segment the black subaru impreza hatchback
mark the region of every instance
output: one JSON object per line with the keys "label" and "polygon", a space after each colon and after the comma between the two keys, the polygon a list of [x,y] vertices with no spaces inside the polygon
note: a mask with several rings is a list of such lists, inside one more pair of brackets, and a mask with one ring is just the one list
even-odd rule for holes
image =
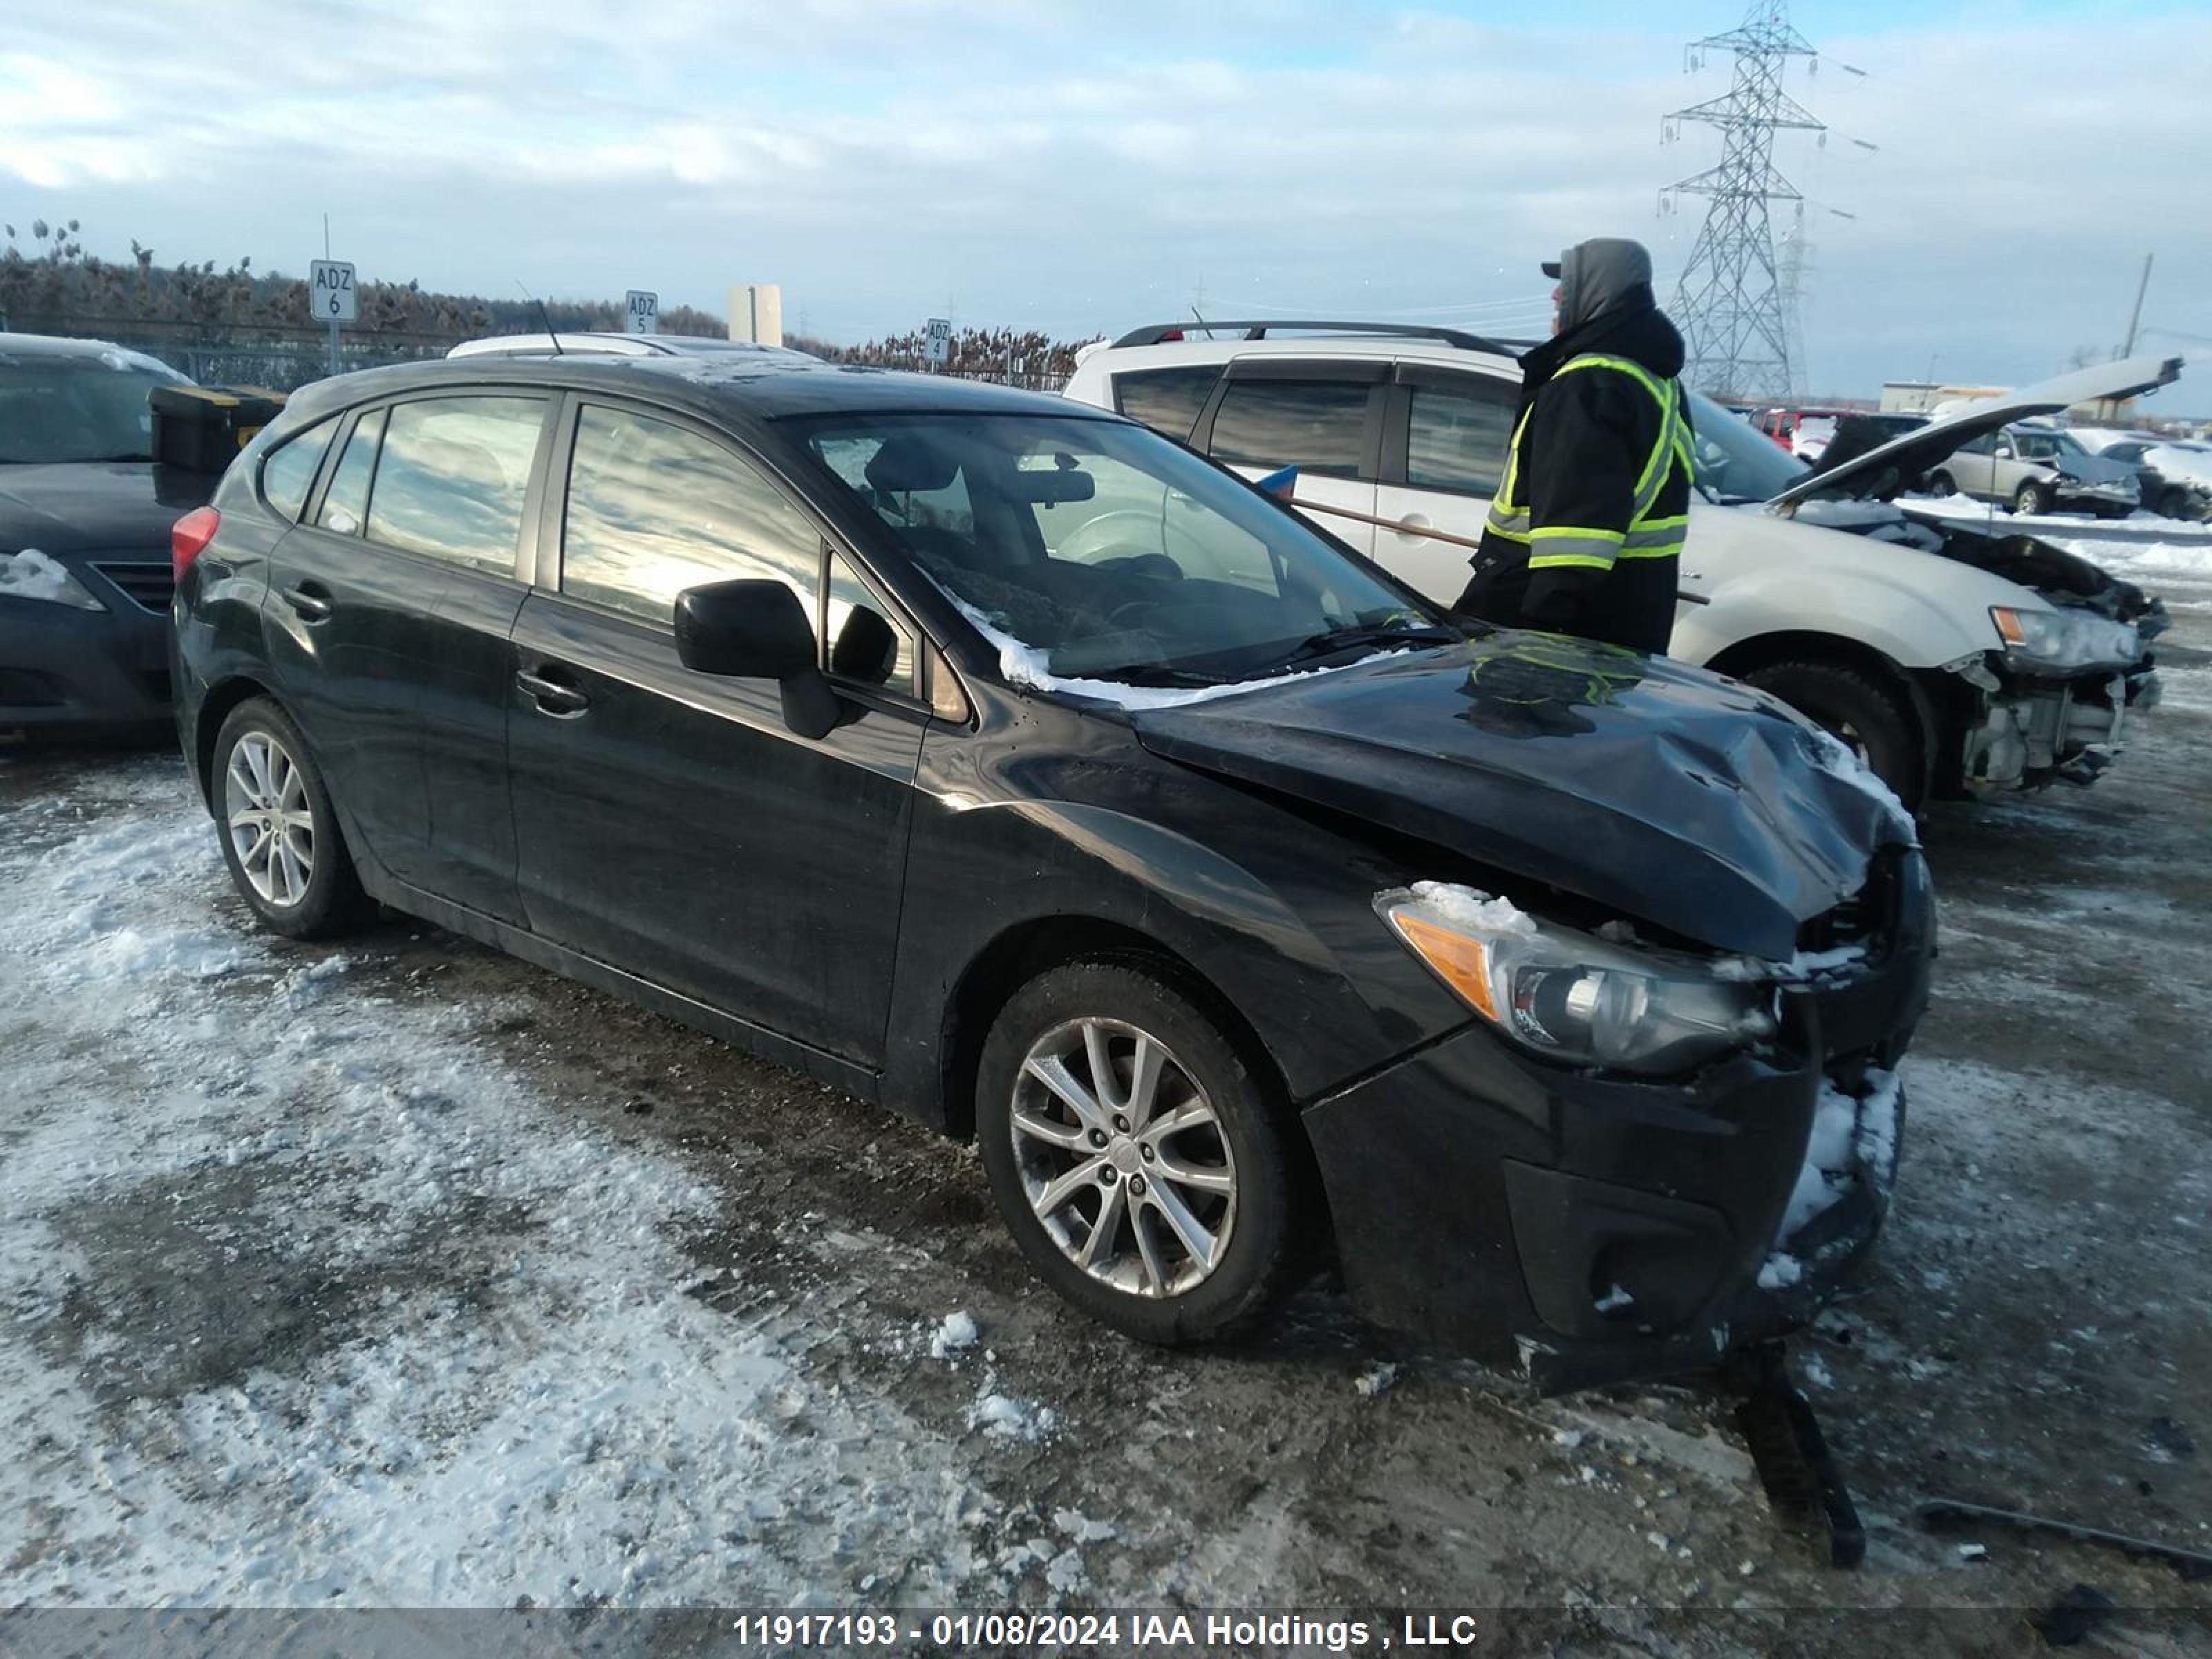
{"label": "black subaru impreza hatchback", "polygon": [[1547,1389],[1695,1367],[1805,1319],[1867,1252],[1887,1206],[1902,1103],[1893,1068],[1925,1002],[1933,902],[1911,824],[1840,747],[1762,695],[1686,666],[1545,635],[1462,633],[1383,573],[1231,475],[1133,422],[1044,397],[763,352],[684,359],[482,358],[349,374],[301,391],[175,532],[178,709],[182,740],[244,900],[278,932],[331,936],[381,902],[641,1003],[979,1145],[994,1199],[1039,1275],[1099,1320],[1155,1342],[1217,1337],[1261,1315],[1309,1246],[1332,1243],[1358,1305],[1377,1320],[1503,1358]]}

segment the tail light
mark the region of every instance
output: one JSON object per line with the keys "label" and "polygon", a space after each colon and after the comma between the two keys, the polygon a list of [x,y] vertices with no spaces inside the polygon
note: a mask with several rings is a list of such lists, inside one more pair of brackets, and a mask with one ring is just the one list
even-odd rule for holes
{"label": "tail light", "polygon": [[173,574],[179,583],[192,563],[215,537],[221,523],[219,513],[213,507],[204,506],[190,512],[174,522],[171,532]]}

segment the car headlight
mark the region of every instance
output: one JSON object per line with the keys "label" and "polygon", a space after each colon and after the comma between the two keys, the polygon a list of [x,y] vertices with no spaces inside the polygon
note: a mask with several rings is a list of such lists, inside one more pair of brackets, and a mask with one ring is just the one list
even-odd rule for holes
{"label": "car headlight", "polygon": [[1676,1073],[1704,1059],[1774,1034],[1773,992],[1769,986],[1721,980],[1705,960],[1680,952],[1617,945],[1579,931],[1538,921],[1504,901],[1445,884],[1426,882],[1376,896],[1376,910],[1405,945],[1469,1006],[1517,1045],[1564,1064],[1606,1066],[1646,1073]]}
{"label": "car headlight", "polygon": [[1992,606],[1989,614],[2002,641],[2007,661],[2022,669],[2069,671],[2103,666],[2123,667],[2136,662],[2142,652],[2136,627],[2094,616],[2056,610],[2020,610]]}
{"label": "car headlight", "polygon": [[58,603],[84,611],[102,611],[106,607],[65,568],[37,549],[26,549],[12,555],[0,554],[0,597]]}

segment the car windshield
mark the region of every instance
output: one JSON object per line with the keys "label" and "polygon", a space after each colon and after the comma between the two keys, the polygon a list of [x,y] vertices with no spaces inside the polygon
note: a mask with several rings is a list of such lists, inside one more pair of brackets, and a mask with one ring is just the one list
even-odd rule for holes
{"label": "car windshield", "polygon": [[2072,456],[2083,456],[2089,453],[2079,441],[2069,434],[2059,432],[2048,434],[2050,441],[2057,453]]}
{"label": "car windshield", "polygon": [[1095,418],[943,414],[817,417],[794,423],[799,439],[848,493],[893,534],[923,571],[982,625],[1030,648],[1052,676],[1165,686],[1229,684],[1372,650],[1399,636],[1409,642],[1447,638],[1426,605],[1372,568],[1346,556],[1294,514],[1175,444],[1136,424]]}
{"label": "car windshield", "polygon": [[0,346],[0,465],[150,459],[153,437],[149,394],[159,384],[189,384],[184,376],[140,354],[116,349],[68,355],[8,351]]}
{"label": "car windshield", "polygon": [[1726,504],[1766,501],[1805,477],[1811,469],[1761,432],[1703,394],[1689,392],[1688,400],[1695,438],[1697,483]]}

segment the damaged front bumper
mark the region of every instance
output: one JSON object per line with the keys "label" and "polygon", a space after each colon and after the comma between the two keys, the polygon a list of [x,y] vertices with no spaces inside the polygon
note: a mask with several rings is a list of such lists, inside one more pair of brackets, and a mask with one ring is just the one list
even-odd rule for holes
{"label": "damaged front bumper", "polygon": [[2038,787],[2059,781],[2085,785],[2094,781],[2119,756],[2130,716],[2156,706],[2162,692],[2153,658],[2148,653],[2124,670],[2100,669],[2069,677],[2026,677],[1993,666],[1990,658],[1979,655],[1948,667],[1971,690],[1971,711],[1956,760],[1959,781],[1969,794],[1986,794]]}
{"label": "damaged front bumper", "polygon": [[[1735,1350],[1801,1327],[1867,1258],[1887,1212],[1904,1103],[1891,1073],[1925,1006],[1934,923],[1932,896],[1921,854],[1900,850],[1882,859],[1868,890],[1869,954],[1850,975],[1780,990],[1780,1036],[1768,1054],[1736,1054],[1680,1083],[1655,1083],[1552,1066],[1517,1051],[1479,1024],[1467,1027],[1304,1112],[1330,1200],[1341,1261],[1354,1301],[1369,1318],[1517,1367],[1544,1393],[1705,1369]],[[1818,1203],[1802,1198],[1808,1155],[1824,1158]],[[1849,1133],[1839,1133],[1838,1110],[1852,1113]]]}

